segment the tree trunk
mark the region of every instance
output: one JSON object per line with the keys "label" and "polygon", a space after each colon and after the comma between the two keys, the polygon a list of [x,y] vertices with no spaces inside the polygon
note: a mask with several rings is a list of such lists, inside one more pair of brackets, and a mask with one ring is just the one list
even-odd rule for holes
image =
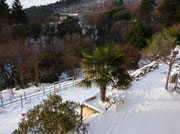
{"label": "tree trunk", "polygon": [[14,82],[16,87],[19,85],[17,80],[15,76],[12,76],[12,78]]}
{"label": "tree trunk", "polygon": [[168,75],[166,81],[165,89],[168,90],[168,83],[171,70],[172,66],[172,64],[169,65]]}
{"label": "tree trunk", "polygon": [[39,74],[38,69],[38,61],[35,66],[35,76],[34,81],[35,79],[35,86],[38,87]]}
{"label": "tree trunk", "polygon": [[100,89],[101,101],[104,102],[105,102],[105,98],[106,90],[106,86],[102,85],[100,85]]}

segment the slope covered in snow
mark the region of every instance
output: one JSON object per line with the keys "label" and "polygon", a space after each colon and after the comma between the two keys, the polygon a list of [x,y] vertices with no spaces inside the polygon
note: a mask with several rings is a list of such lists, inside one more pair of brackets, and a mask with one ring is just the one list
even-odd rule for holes
{"label": "slope covered in snow", "polygon": [[[21,118],[22,118],[22,114],[27,112],[28,110],[41,103],[43,99],[47,99],[47,95],[49,95],[50,94],[43,95],[30,99],[27,99],[27,100],[23,102],[24,106],[22,109],[21,106],[20,102],[13,104],[10,105],[4,108],[0,107],[0,134],[9,134],[13,132],[17,128]],[[68,100],[76,102],[81,102],[89,96],[91,96],[92,94],[96,94],[100,91],[95,87],[91,88],[93,89],[86,90],[88,89],[79,88],[72,86],[70,86],[70,87],[62,89],[57,92],[57,93],[59,96],[60,94],[64,101]],[[25,90],[27,92],[36,92],[37,90],[41,90],[43,89],[39,88],[32,87]],[[23,94],[24,90],[18,90],[20,91],[15,91],[15,95]],[[7,97],[8,95],[8,91],[4,91],[4,97]]]}
{"label": "slope covered in snow", "polygon": [[[138,75],[144,73],[140,70],[137,70],[134,74],[141,77],[132,82],[132,86],[128,89],[124,91],[119,91],[113,90],[112,93],[108,90],[109,95],[107,96],[117,95],[117,97],[122,96],[123,103],[118,103],[115,109],[111,108],[107,109],[100,109],[101,112],[88,119],[85,119],[84,122],[89,124],[87,129],[89,134],[153,134],[180,134],[180,91],[171,92],[164,89],[168,68],[167,64],[161,64],[150,71],[146,67],[157,65],[154,62],[142,68],[148,74],[142,75]],[[21,114],[26,112],[34,106],[40,103],[42,100],[47,98],[47,96],[41,96],[34,99],[30,99],[25,101],[24,108],[21,108],[20,104],[16,104],[0,109],[0,134],[8,134],[18,127],[18,123],[22,117]],[[84,101],[90,96],[98,94],[99,90],[98,88],[94,87],[88,90],[71,86],[71,87],[60,90],[58,94],[62,96],[64,100],[70,100],[78,102]],[[99,101],[98,97],[89,105],[93,105],[99,109],[102,105]],[[35,87],[30,87],[32,88],[26,89],[30,92],[36,91]],[[20,90],[15,93],[19,95],[22,91]],[[172,84],[169,84],[169,89],[172,89]]]}
{"label": "slope covered in snow", "polygon": [[[147,134],[180,134],[180,91],[172,92],[166,91],[164,88],[167,74],[168,66],[163,64],[157,69],[149,73],[142,77],[137,81],[133,82],[131,87],[126,91],[120,91],[120,94],[123,94],[126,98],[124,104],[119,105],[115,111],[110,110],[106,110],[102,113],[92,118],[87,120],[86,123],[90,124],[89,129],[89,134]],[[169,88],[172,88],[172,85],[169,85]]]}

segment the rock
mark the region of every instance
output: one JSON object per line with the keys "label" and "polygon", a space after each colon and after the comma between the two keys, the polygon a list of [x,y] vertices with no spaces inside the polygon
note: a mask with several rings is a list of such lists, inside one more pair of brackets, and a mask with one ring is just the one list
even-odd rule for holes
{"label": "rock", "polygon": [[15,89],[16,90],[20,90],[20,86],[16,86]]}

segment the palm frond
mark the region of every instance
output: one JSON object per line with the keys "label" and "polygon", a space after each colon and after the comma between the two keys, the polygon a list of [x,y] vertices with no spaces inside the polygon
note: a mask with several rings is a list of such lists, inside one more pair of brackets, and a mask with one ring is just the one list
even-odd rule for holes
{"label": "palm frond", "polygon": [[91,80],[85,79],[81,81],[77,84],[78,87],[89,88],[93,85],[92,84]]}

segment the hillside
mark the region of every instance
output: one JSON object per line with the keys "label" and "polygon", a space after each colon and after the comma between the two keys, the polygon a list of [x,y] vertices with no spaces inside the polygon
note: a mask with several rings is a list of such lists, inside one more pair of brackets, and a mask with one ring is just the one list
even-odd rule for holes
{"label": "hillside", "polygon": [[[180,111],[180,94],[179,90],[172,92],[165,90],[164,87],[167,74],[168,66],[159,62],[158,68],[150,72],[134,81],[129,89],[124,91],[108,90],[109,98],[116,94],[121,99],[123,99],[123,103],[116,104],[116,108],[108,107],[110,108],[103,108],[99,101],[98,95],[92,105],[101,109],[101,112],[88,119],[85,119],[84,122],[89,124],[88,130],[88,134],[120,134],[118,133],[127,134],[175,134],[179,134],[180,130],[180,125],[179,127],[180,119],[179,115]],[[21,114],[25,112],[29,109],[41,102],[47,96],[42,96],[32,100],[26,100],[24,103],[24,108],[21,108],[20,104],[17,104],[9,106],[0,110],[0,134],[6,134],[12,132],[16,128],[21,117]],[[87,90],[74,87],[70,86],[71,87],[63,89],[58,92],[65,100],[72,100],[78,102],[80,102],[93,95],[98,93],[100,91],[95,87],[90,88],[92,89]],[[32,92],[38,90],[43,90],[40,88],[38,89],[33,87],[25,90]],[[23,94],[23,91],[15,91],[15,95]],[[4,91],[4,97],[8,96],[8,92]],[[171,89],[173,85],[169,84],[169,89]],[[138,70],[134,73],[140,73],[140,70]]]}
{"label": "hillside", "polygon": [[61,1],[54,3],[46,5],[39,6],[35,6],[28,8],[23,11],[25,11],[28,18],[38,20],[42,22],[48,18],[50,18],[51,14],[56,12],[69,13],[67,12],[72,13],[78,12],[81,13],[88,12],[101,10],[102,13],[102,9],[107,11],[107,9],[105,6],[104,9],[103,8],[103,4],[109,5],[108,4],[109,2],[113,2],[112,1],[106,0],[68,0],[66,1]]}
{"label": "hillside", "polygon": [[[164,88],[167,72],[168,66],[163,64],[159,66],[159,69],[153,71],[138,80],[140,81],[134,81],[131,87],[127,91],[121,92],[121,96],[125,96],[125,101],[123,105],[119,105],[116,110],[109,110],[105,111],[99,115],[85,121],[90,124],[89,129],[89,134],[120,134],[118,133],[127,134],[179,134],[180,130],[180,119],[179,115],[180,109],[180,92],[178,91],[173,93],[165,90]],[[173,88],[170,85],[169,88]]]}

